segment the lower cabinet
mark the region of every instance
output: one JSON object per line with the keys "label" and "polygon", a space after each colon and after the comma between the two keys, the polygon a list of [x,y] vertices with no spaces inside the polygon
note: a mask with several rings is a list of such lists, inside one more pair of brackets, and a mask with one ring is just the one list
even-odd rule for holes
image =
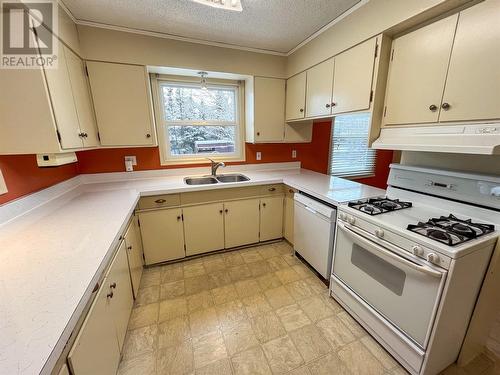
{"label": "lower cabinet", "polygon": [[139,230],[137,217],[134,216],[128,228],[124,237],[125,242],[127,250],[128,261],[130,270],[130,275],[134,297],[137,298],[138,291],[141,279],[143,268],[143,253],[141,239]]}
{"label": "lower cabinet", "polygon": [[148,265],[182,258],[186,256],[184,248],[184,238],[182,216],[182,210],[178,208],[164,209],[150,211],[146,211],[139,213],[140,227],[142,238],[145,261],[146,265]]}
{"label": "lower cabinet", "polygon": [[260,241],[265,241],[280,238],[283,236],[283,206],[284,198],[281,194],[280,196],[261,198],[260,227]]}
{"label": "lower cabinet", "polygon": [[189,256],[212,251],[219,250],[224,248],[224,203],[213,203],[187,207],[183,208],[184,228],[184,234],[186,250],[186,256]]}
{"label": "lower cabinet", "polygon": [[120,354],[133,302],[125,244],[123,240],[107,273],[102,282],[95,299],[87,315],[68,356],[68,361],[73,375],[107,375],[116,373],[120,359]]}
{"label": "lower cabinet", "polygon": [[230,248],[255,243],[259,242],[259,221],[260,213],[259,211],[260,199],[246,199],[248,200],[243,200],[228,202],[224,202],[224,212],[225,248]]}
{"label": "lower cabinet", "polygon": [[294,189],[289,188],[286,193],[284,201],[284,214],[283,223],[284,221],[283,230],[283,235],[286,240],[292,244],[294,240],[293,238],[294,234],[294,193],[295,193]]}

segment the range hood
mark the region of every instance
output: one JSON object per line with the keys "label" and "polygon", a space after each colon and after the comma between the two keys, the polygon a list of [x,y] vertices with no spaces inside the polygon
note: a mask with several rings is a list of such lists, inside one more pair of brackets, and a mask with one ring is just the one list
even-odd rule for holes
{"label": "range hood", "polygon": [[484,123],[446,125],[442,124],[429,124],[405,126],[392,126],[382,128],[378,139],[370,147],[377,149],[441,152],[454,153],[479,154],[484,154],[491,155],[500,154],[500,122],[482,122]]}

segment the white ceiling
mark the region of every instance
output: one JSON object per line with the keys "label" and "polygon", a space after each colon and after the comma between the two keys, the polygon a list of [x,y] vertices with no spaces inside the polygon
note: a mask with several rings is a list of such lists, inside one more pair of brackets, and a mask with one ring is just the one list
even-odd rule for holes
{"label": "white ceiling", "polygon": [[361,0],[242,0],[243,12],[229,11],[206,6],[187,0],[63,0],[66,6],[77,20],[155,32],[205,41],[222,43],[236,46],[284,53],[288,52],[353,6]]}

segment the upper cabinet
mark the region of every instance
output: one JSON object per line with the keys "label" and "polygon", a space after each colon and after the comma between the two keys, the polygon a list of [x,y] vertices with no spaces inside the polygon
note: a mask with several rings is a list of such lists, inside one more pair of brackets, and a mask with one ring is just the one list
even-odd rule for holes
{"label": "upper cabinet", "polygon": [[394,40],[393,44],[385,108],[384,125],[422,124],[427,123],[446,123],[462,121],[493,120],[500,119],[500,55],[497,50],[500,43],[500,24],[497,19],[500,9],[500,0],[487,0],[459,13],[436,22]]}
{"label": "upper cabinet", "polygon": [[394,40],[392,49],[384,115],[384,124],[394,124],[425,123],[438,121],[445,81],[458,15],[454,15],[437,22]]}
{"label": "upper cabinet", "polygon": [[145,66],[88,61],[87,66],[101,144],[105,146],[151,146],[156,145],[156,138],[152,106],[150,84]]}
{"label": "upper cabinet", "polygon": [[45,67],[37,69],[15,70],[0,70],[0,77],[0,131],[2,135],[0,139],[0,154],[45,153],[55,153],[99,146],[95,121],[89,89],[83,61],[62,43],[58,41],[58,67]]}
{"label": "upper cabinet", "polygon": [[286,83],[286,108],[285,115],[286,121],[304,119],[305,115],[306,81],[306,72],[303,72],[288,79]]}
{"label": "upper cabinet", "polygon": [[444,122],[451,121],[500,119],[500,24],[499,20],[500,10],[500,0],[489,0],[461,12],[459,18],[450,61],[439,120]]}
{"label": "upper cabinet", "polygon": [[307,118],[318,117],[332,114],[331,113],[334,67],[334,59],[332,58],[309,69],[306,73],[306,108],[305,110]]}
{"label": "upper cabinet", "polygon": [[382,36],[378,36],[362,43],[311,68],[306,71],[292,77],[287,82],[286,105],[286,119],[289,123],[306,119],[327,118],[338,114],[372,109],[373,90],[378,62],[377,53]]}

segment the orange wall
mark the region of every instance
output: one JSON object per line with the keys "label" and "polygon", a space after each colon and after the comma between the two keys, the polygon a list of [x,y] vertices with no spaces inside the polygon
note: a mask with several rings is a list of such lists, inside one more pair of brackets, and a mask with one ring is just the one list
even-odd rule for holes
{"label": "orange wall", "polygon": [[35,155],[5,155],[0,157],[0,167],[9,191],[8,193],[0,196],[0,205],[7,202],[28,194],[41,190],[78,175],[78,167],[77,163],[51,168],[38,168]]}
{"label": "orange wall", "polygon": [[[133,168],[137,170],[145,170],[171,168],[190,167],[208,164],[165,166],[161,166],[158,146],[148,148],[131,148],[101,149],[77,152],[78,163],[52,168],[37,168],[35,155],[0,156],[0,168],[4,175],[8,187],[9,193],[0,196],[0,204],[7,202],[22,196],[45,188],[80,174],[115,172],[124,171],[124,155],[136,155],[138,165]],[[331,130],[331,121],[314,123],[311,143],[283,144],[245,144],[246,156],[246,161],[242,163],[229,163],[231,164],[264,163],[300,161],[303,168],[326,174],[328,167]],[[359,182],[385,189],[389,170],[388,166],[392,161],[392,151],[379,151],[377,153],[377,163],[374,177],[356,180]],[[262,154],[262,161],[256,161],[256,154],[259,150]],[[297,150],[297,159],[292,159],[292,150]]]}

